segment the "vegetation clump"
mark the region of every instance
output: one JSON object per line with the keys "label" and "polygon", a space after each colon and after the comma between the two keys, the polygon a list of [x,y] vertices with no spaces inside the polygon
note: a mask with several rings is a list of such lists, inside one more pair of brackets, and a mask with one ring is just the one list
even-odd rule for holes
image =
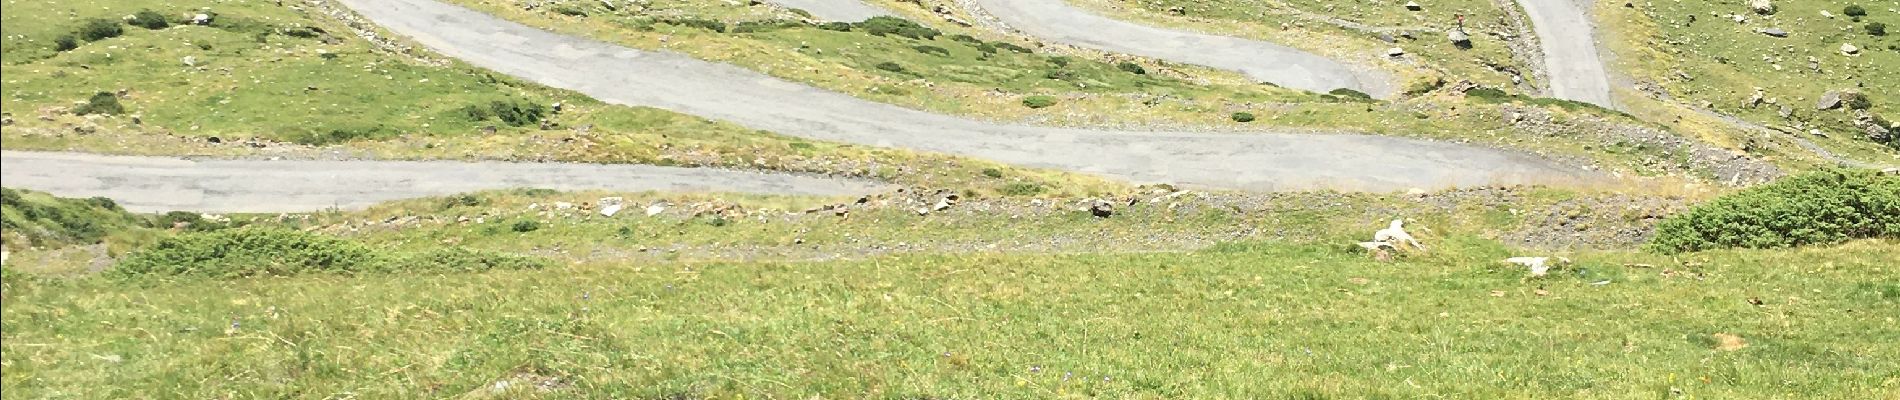
{"label": "vegetation clump", "polygon": [[164,239],[126,255],[108,274],[120,277],[165,276],[194,276],[216,278],[237,278],[257,276],[287,276],[314,273],[403,272],[460,272],[499,269],[531,269],[545,267],[545,262],[538,259],[452,248],[418,253],[388,252],[351,240],[280,228],[241,228],[208,232],[188,233]]}
{"label": "vegetation clump", "polygon": [[461,112],[471,121],[479,122],[491,119],[497,119],[509,125],[518,127],[532,125],[541,121],[545,116],[547,111],[546,107],[540,104],[521,100],[496,100],[484,105],[472,105],[464,107]]}
{"label": "vegetation clump", "polygon": [[1666,253],[1676,253],[1728,248],[1779,248],[1818,244],[1832,244],[1860,238],[1900,238],[1900,178],[1865,169],[1831,169],[1785,178],[1777,182],[1721,197],[1669,218],[1658,225],[1656,236],[1649,244],[1651,250]]}
{"label": "vegetation clump", "polygon": [[99,243],[114,231],[144,225],[138,217],[125,211],[111,199],[100,197],[81,199],[60,198],[40,193],[0,187],[0,230],[10,243],[19,238],[34,246],[50,246]]}
{"label": "vegetation clump", "polygon": [[94,114],[109,115],[123,114],[124,110],[116,95],[108,92],[97,92],[86,101],[88,102],[74,109],[74,113],[78,115],[90,115]]}
{"label": "vegetation clump", "polygon": [[136,13],[127,22],[132,25],[152,30],[163,29],[169,27],[170,23],[164,15],[152,10],[146,9]]}
{"label": "vegetation clump", "polygon": [[853,26],[858,29],[875,36],[883,36],[892,35],[921,40],[931,40],[943,34],[938,30],[920,25],[912,21],[900,18],[887,16],[880,16],[870,18]]}
{"label": "vegetation clump", "polygon": [[123,30],[120,24],[111,20],[105,19],[92,19],[84,23],[77,33],[79,38],[89,42],[102,40],[117,37],[123,35]]}
{"label": "vegetation clump", "polygon": [[1138,75],[1144,75],[1148,72],[1141,65],[1130,62],[1121,62],[1116,65],[1117,68],[1123,71]]}
{"label": "vegetation clump", "polygon": [[1256,120],[1255,115],[1248,112],[1235,112],[1230,117],[1232,121],[1243,123],[1252,122]]}
{"label": "vegetation clump", "polygon": [[1022,104],[1026,107],[1033,109],[1039,109],[1049,107],[1057,104],[1057,100],[1053,97],[1045,95],[1034,95],[1026,97],[1022,100]]}

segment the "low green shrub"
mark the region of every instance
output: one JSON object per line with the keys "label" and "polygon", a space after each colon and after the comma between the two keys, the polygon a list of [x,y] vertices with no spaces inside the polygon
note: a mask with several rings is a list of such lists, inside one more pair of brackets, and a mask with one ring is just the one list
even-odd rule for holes
{"label": "low green shrub", "polygon": [[1887,34],[1886,28],[1887,28],[1886,24],[1877,22],[1866,24],[1865,29],[1868,34],[1872,36],[1886,36]]}
{"label": "low green shrub", "polygon": [[853,26],[851,23],[843,22],[829,22],[818,25],[819,29],[842,32],[848,32],[852,30]]}
{"label": "low green shrub", "polygon": [[132,25],[141,27],[152,30],[163,29],[169,27],[170,23],[164,15],[155,11],[149,9],[145,9],[134,14],[132,18],[126,21]]}
{"label": "low green shrub", "polygon": [[532,220],[527,220],[523,219],[514,223],[510,227],[511,230],[518,233],[523,233],[532,232],[540,229],[541,227],[539,222]]}
{"label": "low green shrub", "polygon": [[1130,62],[1121,62],[1116,65],[1117,68],[1126,72],[1138,75],[1145,75],[1146,71],[1143,66]]}
{"label": "low green shrub", "polygon": [[933,39],[943,34],[938,30],[920,25],[912,21],[900,18],[888,16],[877,16],[855,24],[854,27],[872,35],[879,36],[894,35],[913,39],[926,40]]}
{"label": "low green shrub", "polygon": [[563,4],[553,8],[554,12],[561,15],[577,17],[584,17],[588,16],[588,12],[584,9],[575,5]]}
{"label": "low green shrub", "polygon": [[79,44],[75,36],[69,34],[65,35],[61,35],[54,40],[54,47],[55,51],[61,52],[73,50],[77,48]]}
{"label": "low green shrub", "polygon": [[1256,121],[1256,116],[1248,112],[1236,112],[1231,115],[1231,119],[1236,122],[1244,123]]}
{"label": "low green shrub", "polygon": [[167,238],[132,252],[118,262],[107,274],[125,278],[152,276],[194,276],[216,278],[237,278],[259,276],[287,276],[314,273],[414,272],[469,272],[502,269],[529,269],[545,267],[545,261],[535,258],[489,253],[457,248],[448,248],[419,253],[392,253],[373,248],[356,241],[317,234],[278,228],[242,228],[207,232],[187,233]]}
{"label": "low green shrub", "polygon": [[104,19],[92,19],[85,22],[77,32],[77,37],[89,42],[107,39],[117,37],[123,35],[123,30],[121,24],[112,20]]}
{"label": "low green shrub", "polygon": [[980,45],[985,43],[982,40],[969,35],[961,34],[949,36],[950,40],[966,43],[972,45]]}
{"label": "low green shrub", "polygon": [[944,57],[948,57],[952,54],[948,50],[941,47],[926,45],[913,46],[913,49],[921,53],[935,55]]}
{"label": "low green shrub", "polygon": [[1022,104],[1028,108],[1037,109],[1053,106],[1058,102],[1056,98],[1044,95],[1034,95],[1023,98]]}
{"label": "low green shrub", "polygon": [[1328,94],[1347,99],[1363,101],[1369,101],[1374,99],[1370,95],[1353,89],[1345,88],[1339,88],[1328,91]]}
{"label": "low green shrub", "polygon": [[877,69],[895,73],[904,73],[907,71],[901,65],[894,62],[885,61],[887,62],[881,62],[873,66]]}
{"label": "low green shrub", "polygon": [[1022,197],[1033,196],[1041,193],[1046,189],[1042,186],[1037,184],[1024,182],[1015,182],[1006,185],[998,189],[1000,193],[1007,196]]}
{"label": "low green shrub", "polygon": [[1867,11],[1861,5],[1848,5],[1843,8],[1842,13],[1847,16],[1857,18],[1867,16]]}
{"label": "low green shrub", "polygon": [[4,236],[22,238],[34,246],[57,246],[73,244],[94,244],[100,242],[113,232],[146,225],[142,219],[125,211],[111,199],[103,198],[76,199],[55,197],[47,194],[0,187],[0,230],[5,232]]}
{"label": "low green shrub", "polygon": [[993,45],[997,48],[1023,54],[1032,54],[1035,52],[1031,49],[1007,42],[994,42]]}
{"label": "low green shrub", "polygon": [[980,172],[985,176],[991,178],[1001,178],[1005,175],[1001,170],[994,168],[985,168]]}
{"label": "low green shrub", "polygon": [[468,119],[473,122],[487,121],[491,118],[497,119],[508,125],[517,127],[533,125],[541,121],[547,111],[546,107],[538,103],[516,99],[490,101],[484,105],[474,105],[466,106],[459,111]]}
{"label": "low green shrub", "polygon": [[809,26],[804,23],[796,20],[772,19],[768,20],[763,20],[745,21],[732,25],[729,29],[729,33],[760,33]]}
{"label": "low green shrub", "polygon": [[124,109],[115,94],[108,92],[97,92],[88,99],[87,103],[79,106],[74,109],[74,113],[78,115],[90,115],[94,114],[107,115],[116,115],[124,113]]}
{"label": "low green shrub", "polygon": [[702,29],[720,33],[727,33],[727,26],[724,22],[713,20],[694,18],[669,18],[656,21],[670,25]]}
{"label": "low green shrub", "polygon": [[1721,197],[1666,219],[1658,225],[1655,238],[1648,244],[1651,250],[1664,253],[1675,253],[1727,248],[1778,248],[1817,244],[1831,244],[1859,238],[1900,238],[1900,178],[1862,169],[1832,169],[1807,173]]}

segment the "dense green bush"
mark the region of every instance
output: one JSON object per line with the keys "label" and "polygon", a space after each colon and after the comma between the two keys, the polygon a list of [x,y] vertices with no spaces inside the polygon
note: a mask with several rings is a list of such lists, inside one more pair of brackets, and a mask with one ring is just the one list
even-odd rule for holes
{"label": "dense green bush", "polygon": [[1373,99],[1370,95],[1353,89],[1345,88],[1339,88],[1328,91],[1328,94],[1339,97],[1354,100],[1368,101]]}
{"label": "dense green bush", "polygon": [[1035,95],[1027,97],[1022,100],[1022,104],[1027,107],[1034,109],[1046,108],[1057,104],[1057,100],[1053,97],[1044,95]]}
{"label": "dense green bush", "polygon": [[1886,24],[1877,22],[1866,24],[1865,29],[1868,34],[1872,36],[1884,36],[1887,34],[1886,29]]}
{"label": "dense green bush", "polygon": [[154,30],[163,29],[169,27],[170,23],[164,15],[152,10],[146,9],[135,13],[132,18],[127,21],[132,25]]}
{"label": "dense green bush", "polygon": [[874,67],[880,70],[896,73],[903,73],[907,71],[901,65],[894,62],[887,61],[878,63]]}
{"label": "dense green bush", "polygon": [[829,22],[818,25],[819,29],[842,32],[848,32],[852,30],[853,26],[851,23],[843,22]]}
{"label": "dense green bush", "polygon": [[1816,244],[1831,244],[1859,238],[1900,238],[1900,177],[1883,175],[1871,170],[1834,169],[1807,173],[1721,197],[1666,219],[1658,226],[1656,236],[1648,245],[1652,251],[1674,253],[1726,248],[1777,248]]}
{"label": "dense green bush", "polygon": [[1007,196],[1023,197],[1036,195],[1041,193],[1046,189],[1042,186],[1037,184],[1024,182],[1013,182],[1000,188],[999,192]]}
{"label": "dense green bush", "polygon": [[546,107],[538,103],[523,100],[512,99],[492,101],[485,105],[470,105],[461,109],[461,113],[468,119],[476,122],[485,121],[491,118],[498,119],[507,125],[520,127],[536,124],[544,117],[547,111]]}
{"label": "dense green bush", "polygon": [[352,240],[279,228],[244,228],[208,232],[188,233],[168,238],[129,254],[107,273],[122,277],[157,276],[198,276],[218,278],[234,278],[256,276],[288,276],[308,273],[409,272],[455,272],[512,269],[542,268],[546,263],[538,259],[449,248],[414,254],[381,251]]}
{"label": "dense green bush", "polygon": [[112,93],[106,92],[98,92],[88,98],[87,102],[79,105],[73,109],[73,113],[77,115],[90,115],[94,114],[113,115],[123,113],[123,107],[118,101],[117,96]]}
{"label": "dense green bush", "polygon": [[1023,54],[1031,54],[1035,52],[1031,49],[1007,42],[996,42],[992,44],[997,48]]}
{"label": "dense green bush", "polygon": [[75,36],[68,34],[57,37],[54,42],[55,44],[54,50],[60,52],[73,50],[77,48],[79,44]]}
{"label": "dense green bush", "polygon": [[21,237],[34,246],[54,246],[72,244],[97,244],[112,232],[145,225],[142,219],[125,211],[111,199],[103,198],[74,199],[60,198],[40,193],[22,191],[9,188],[0,188],[0,229],[8,238]]}
{"label": "dense green bush", "polygon": [[511,230],[518,233],[523,233],[532,232],[540,229],[541,227],[539,222],[532,220],[524,220],[526,219],[515,222],[510,226]]}
{"label": "dense green bush", "polygon": [[1236,112],[1231,115],[1231,119],[1236,122],[1245,123],[1255,121],[1256,117],[1252,114],[1248,112]]}
{"label": "dense green bush", "polygon": [[83,24],[77,33],[78,37],[86,41],[95,41],[117,37],[123,34],[123,30],[121,24],[112,20],[104,19],[91,19]]}
{"label": "dense green bush", "polygon": [[586,10],[578,6],[567,4],[563,4],[553,8],[553,11],[558,14],[576,17],[585,17],[589,15]]}
{"label": "dense green bush", "polygon": [[913,46],[913,49],[921,53],[947,57],[951,55],[951,54],[948,50],[941,47],[926,45]]}
{"label": "dense green bush", "polygon": [[1842,13],[1847,16],[1857,18],[1866,16],[1867,12],[1861,5],[1849,5],[1843,8]]}
{"label": "dense green bush", "polygon": [[1146,75],[1146,69],[1140,65],[1130,62],[1121,62],[1116,65],[1117,68],[1123,71],[1139,75]]}
{"label": "dense green bush", "polygon": [[745,21],[732,25],[729,30],[730,33],[757,33],[768,32],[792,28],[809,26],[802,22],[794,20],[773,19],[769,20],[763,20]]}
{"label": "dense green bush", "polygon": [[985,43],[982,40],[969,35],[962,34],[958,34],[949,37],[951,40],[966,43],[972,45],[980,45]]}
{"label": "dense green bush", "polygon": [[855,24],[854,27],[867,33],[878,36],[894,35],[913,39],[928,40],[933,39],[941,35],[940,31],[920,25],[912,21],[900,18],[888,16],[877,16]]}
{"label": "dense green bush", "polygon": [[74,113],[78,115],[89,115],[93,114],[110,115],[115,115],[122,114],[124,110],[115,94],[107,92],[97,92],[88,99],[87,103],[79,106],[74,109]]}
{"label": "dense green bush", "polygon": [[727,26],[724,22],[713,20],[694,18],[674,18],[670,19],[663,19],[656,21],[658,22],[676,26],[689,27],[709,30],[714,32],[723,33],[727,32]]}

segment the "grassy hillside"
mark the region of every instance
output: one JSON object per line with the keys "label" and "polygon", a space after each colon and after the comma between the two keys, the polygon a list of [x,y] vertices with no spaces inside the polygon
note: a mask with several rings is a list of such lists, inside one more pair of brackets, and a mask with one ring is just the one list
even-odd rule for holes
{"label": "grassy hillside", "polygon": [[[0,18],[6,32],[3,72],[8,94],[0,102],[9,122],[0,132],[7,149],[78,150],[136,154],[441,159],[553,160],[728,167],[871,177],[913,184],[992,191],[1010,183],[1044,184],[1061,181],[1063,190],[1086,191],[1105,186],[1100,180],[1005,167],[992,163],[911,152],[807,141],[655,109],[607,105],[573,93],[529,84],[406,48],[400,43],[372,43],[326,12],[326,3],[301,3],[188,1],[157,3],[109,0],[15,2]],[[135,25],[121,18],[148,9],[167,25],[157,30]],[[207,8],[216,16],[209,26],[190,25],[187,16]],[[119,35],[85,40],[89,24],[115,28]],[[61,37],[78,37],[72,49],[59,51]],[[116,110],[90,106],[94,102],[116,103]],[[984,175],[985,169],[1006,172],[1001,178]]]}
{"label": "grassy hillside", "polygon": [[[1341,59],[1397,70],[1402,78],[1441,77],[1506,88],[1518,86],[1514,78],[1521,78],[1526,86],[1538,83],[1533,67],[1514,57],[1508,43],[1489,34],[1494,32],[1514,35],[1517,22],[1490,0],[1457,0],[1428,2],[1420,11],[1404,9],[1403,2],[1294,0],[1290,1],[1084,0],[1072,4],[1121,19],[1204,32],[1255,38]],[[1464,15],[1467,29],[1473,38],[1473,47],[1466,49],[1453,46],[1446,35],[1456,25],[1456,16]],[[1388,48],[1401,48],[1408,54],[1398,61],[1387,56]]]}
{"label": "grassy hillside", "polygon": [[4,240],[9,250],[38,246],[54,247],[79,244],[84,245],[101,243],[110,236],[132,234],[149,224],[144,218],[126,212],[111,199],[105,198],[73,199],[55,197],[44,193],[0,187],[0,240]]}
{"label": "grassy hillside", "polygon": [[[1891,328],[1900,312],[1900,287],[1889,261],[1900,246],[1889,238],[1778,250],[1719,250],[1667,255],[1630,251],[1659,221],[1711,192],[1658,197],[1536,189],[1480,189],[1419,195],[1202,193],[1156,189],[1113,199],[1114,215],[1093,217],[1080,198],[963,200],[939,209],[931,205],[955,193],[894,193],[839,205],[813,198],[504,191],[398,202],[358,212],[231,216],[229,224],[166,231],[99,274],[56,278],[82,266],[30,248],[16,254],[0,277],[0,381],[9,396],[111,398],[162,392],[161,397],[735,398],[740,397],[1063,397],[1258,398],[1262,397],[1879,398],[1900,389],[1900,332]],[[1381,260],[1353,246],[1391,218],[1400,218],[1430,249]],[[1499,260],[1512,256],[1568,256],[1544,277]],[[607,218],[591,203],[608,194],[624,197],[630,208]]]}
{"label": "grassy hillside", "polygon": [[[1870,24],[1900,24],[1893,2],[1789,0],[1775,1],[1773,14],[1757,14],[1743,2],[1660,2],[1628,8],[1603,4],[1598,16],[1614,35],[1604,42],[1618,52],[1616,67],[1636,80],[1636,88],[1644,94],[1695,107],[1709,109],[1806,137],[1815,128],[1834,139],[1812,138],[1824,143],[1836,140],[1878,141],[1900,148],[1900,141],[1868,133],[1869,124],[1892,131],[1900,98],[1889,82],[1900,81],[1900,71],[1891,66],[1900,64],[1900,36],[1870,34]],[[1862,112],[1845,106],[1830,110],[1817,110],[1816,105],[1828,91],[1854,90],[1868,98],[1865,113],[1872,116],[1870,123],[1857,122]],[[1865,16],[1849,17],[1843,10],[1852,6],[1865,10]],[[1851,43],[1859,52],[1846,55],[1840,47]],[[1786,37],[1778,37],[1765,33],[1775,30]],[[1758,87],[1762,97],[1755,98]]]}
{"label": "grassy hillside", "polygon": [[185,398],[228,397],[320,398],[333,396],[518,398],[955,397],[1128,397],[1203,398],[1427,396],[1610,398],[1691,396],[1701,398],[1880,398],[1894,392],[1900,338],[1890,317],[1900,313],[1900,284],[1887,269],[1895,243],[1867,242],[1826,249],[1712,252],[1685,259],[1618,253],[1578,256],[1577,265],[1538,280],[1492,260],[1514,254],[1483,241],[1442,243],[1433,257],[1383,264],[1327,246],[1235,245],[1197,252],[1148,254],[908,256],[843,262],[607,263],[542,271],[366,276],[320,275],[273,279],[38,282],[16,278],[5,290],[5,383],[11,396],[120,397],[159,393]]}

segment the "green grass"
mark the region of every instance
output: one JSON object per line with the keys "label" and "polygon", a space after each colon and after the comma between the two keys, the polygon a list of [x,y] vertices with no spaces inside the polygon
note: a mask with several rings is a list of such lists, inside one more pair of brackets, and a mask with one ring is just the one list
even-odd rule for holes
{"label": "green grass", "polygon": [[[242,280],[158,279],[143,282],[10,280],[6,289],[4,379],[10,395],[111,398],[131,396],[321,398],[348,394],[365,397],[535,396],[553,398],[922,397],[1358,398],[1363,397],[1611,398],[1769,398],[1882,398],[1895,392],[1900,346],[1891,316],[1900,314],[1900,287],[1888,261],[1896,245],[1878,242],[1809,250],[1712,252],[1690,260],[1620,253],[1581,256],[1578,266],[1535,281],[1490,260],[1511,254],[1493,244],[1460,238],[1434,255],[1386,265],[1324,246],[1236,245],[1198,252],[1161,254],[911,256],[846,262],[792,263],[599,264],[543,271],[356,277],[334,275]],[[1715,333],[1739,335],[1749,346],[1735,351],[1715,350]],[[547,377],[559,378],[550,393],[531,389]],[[512,381],[514,392],[491,393],[496,381]]]}
{"label": "green grass", "polygon": [[[1660,86],[1677,102],[1699,106],[1706,105],[1715,111],[1767,125],[1818,127],[1836,138],[1815,140],[1834,147],[1849,147],[1853,145],[1828,143],[1841,140],[1866,143],[1865,133],[1852,125],[1853,114],[1843,110],[1819,111],[1814,108],[1817,99],[1829,90],[1858,89],[1872,101],[1871,111],[1893,121],[1900,94],[1885,88],[1882,83],[1900,81],[1900,72],[1890,66],[1900,64],[1900,36],[1869,36],[1863,26],[1870,22],[1900,23],[1900,16],[1878,3],[1865,1],[1869,14],[1858,22],[1841,14],[1843,6],[1854,2],[1807,0],[1774,1],[1778,11],[1771,17],[1756,15],[1740,5],[1703,2],[1659,2],[1632,8],[1603,4],[1597,15],[1615,35],[1604,42],[1618,53],[1616,68],[1638,80]],[[1744,105],[1758,87],[1779,104]],[[1790,33],[1788,38],[1774,38],[1756,31],[1773,27]],[[1838,51],[1844,42],[1862,49],[1858,56],[1847,56]],[[1790,120],[1778,116],[1780,105],[1790,106],[1795,112]],[[1736,13],[1746,14],[1747,23],[1736,23],[1727,16]],[[1811,70],[1810,56],[1821,71]],[[1835,15],[1834,19],[1821,16],[1823,10]]]}
{"label": "green grass", "polygon": [[69,245],[83,245],[98,244],[116,236],[123,237],[139,236],[148,224],[144,218],[127,212],[110,199],[97,197],[86,199],[58,198],[45,193],[4,188],[0,188],[0,238],[4,238],[8,250],[22,249],[37,246],[57,247]]}
{"label": "green grass", "polygon": [[[1498,87],[1513,87],[1511,76],[1497,70],[1510,69],[1522,74],[1522,78],[1534,82],[1533,69],[1513,58],[1510,48],[1483,32],[1512,32],[1504,12],[1489,0],[1457,0],[1429,2],[1422,11],[1407,11],[1400,2],[1294,0],[1273,2],[1228,0],[1203,1],[1173,0],[1147,1],[1124,0],[1088,0],[1071,2],[1099,13],[1141,23],[1259,39],[1340,59],[1392,70],[1402,79],[1413,76],[1447,76],[1452,81],[1465,80]],[[1471,49],[1459,49],[1444,39],[1447,31],[1456,25],[1455,15],[1464,15],[1475,42]],[[1384,56],[1386,48],[1400,47],[1422,64],[1390,62]],[[1344,28],[1325,19],[1334,18],[1364,29]],[[1397,43],[1386,43],[1380,35],[1392,36]],[[1400,35],[1406,31],[1415,37],[1409,40]],[[1179,16],[1169,11],[1178,8],[1185,13]]]}
{"label": "green grass", "polygon": [[[8,92],[0,106],[16,122],[0,130],[4,148],[19,150],[67,150],[156,155],[317,155],[332,153],[391,159],[489,159],[535,161],[570,161],[728,167],[863,177],[917,185],[966,188],[985,193],[1012,183],[1030,182],[1084,192],[1112,186],[1092,177],[1010,168],[993,163],[922,153],[803,140],[656,109],[608,105],[577,94],[526,83],[463,64],[424,60],[375,48],[341,23],[320,15],[259,2],[228,4],[206,1],[173,2],[160,5],[118,0],[89,0],[82,2],[28,1],[11,4],[0,20],[6,31],[3,71]],[[84,21],[111,19],[149,6],[168,16],[215,5],[218,15],[212,26],[177,24],[156,31],[126,24],[120,36],[81,43],[76,50],[55,52],[53,39],[77,29]],[[104,92],[120,109],[101,116],[77,116],[78,104],[97,98]],[[1011,179],[985,178],[980,169],[1010,169]],[[262,150],[239,144],[255,140],[271,148]]]}

